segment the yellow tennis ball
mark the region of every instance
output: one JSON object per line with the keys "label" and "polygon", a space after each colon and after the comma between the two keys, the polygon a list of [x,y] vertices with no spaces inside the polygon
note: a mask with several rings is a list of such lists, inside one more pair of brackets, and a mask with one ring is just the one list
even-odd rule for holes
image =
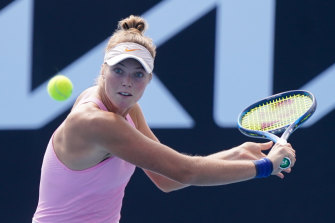
{"label": "yellow tennis ball", "polygon": [[63,101],[67,99],[71,96],[73,88],[73,85],[70,79],[63,75],[57,75],[55,76],[49,80],[47,88],[48,93],[52,99],[59,101]]}

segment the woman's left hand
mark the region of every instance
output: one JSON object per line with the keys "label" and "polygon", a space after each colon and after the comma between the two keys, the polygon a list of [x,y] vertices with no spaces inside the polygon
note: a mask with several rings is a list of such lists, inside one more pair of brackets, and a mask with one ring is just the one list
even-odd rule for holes
{"label": "woman's left hand", "polygon": [[239,146],[210,155],[208,156],[210,157],[218,159],[227,160],[257,160],[267,156],[262,152],[268,150],[272,147],[273,143],[274,142],[270,141],[266,143],[262,143],[246,142],[244,143]]}
{"label": "woman's left hand", "polygon": [[266,156],[263,152],[264,151],[272,149],[273,143],[272,141],[268,141],[270,142],[262,143],[246,142],[239,146],[234,148],[233,149],[237,150],[234,158],[237,160],[257,160],[262,158]]}

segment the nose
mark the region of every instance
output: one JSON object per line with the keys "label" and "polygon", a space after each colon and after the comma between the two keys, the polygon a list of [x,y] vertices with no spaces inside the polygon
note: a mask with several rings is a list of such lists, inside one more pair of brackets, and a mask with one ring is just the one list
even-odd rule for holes
{"label": "nose", "polygon": [[121,84],[123,85],[121,86],[127,87],[131,87],[132,86],[132,82],[131,77],[130,75],[124,75],[124,79],[123,77]]}

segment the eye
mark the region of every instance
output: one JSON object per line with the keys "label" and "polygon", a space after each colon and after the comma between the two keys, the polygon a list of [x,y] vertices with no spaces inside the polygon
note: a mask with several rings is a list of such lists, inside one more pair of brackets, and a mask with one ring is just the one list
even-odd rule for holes
{"label": "eye", "polygon": [[136,78],[143,78],[144,77],[144,73],[140,72],[136,72],[135,75]]}
{"label": "eye", "polygon": [[122,69],[118,68],[114,68],[113,71],[117,74],[122,74],[123,73]]}

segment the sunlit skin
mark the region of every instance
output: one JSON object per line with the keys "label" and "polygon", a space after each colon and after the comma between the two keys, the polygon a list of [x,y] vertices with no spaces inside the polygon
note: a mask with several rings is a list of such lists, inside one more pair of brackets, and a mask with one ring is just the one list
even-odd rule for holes
{"label": "sunlit skin", "polygon": [[108,66],[107,64],[103,64],[102,73],[104,81],[103,89],[100,89],[99,93],[102,100],[108,109],[110,111],[125,117],[128,113],[131,108],[135,105],[142,96],[144,92],[146,87],[151,80],[152,74],[147,73],[142,66],[137,60],[133,59],[126,59],[113,66]]}

